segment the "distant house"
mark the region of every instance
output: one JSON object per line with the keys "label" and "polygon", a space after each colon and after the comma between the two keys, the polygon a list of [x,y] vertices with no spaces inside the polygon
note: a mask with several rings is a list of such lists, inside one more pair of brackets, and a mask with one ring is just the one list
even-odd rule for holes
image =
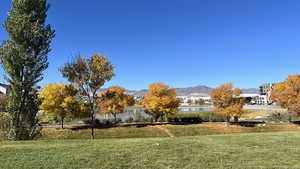
{"label": "distant house", "polygon": [[271,93],[275,85],[275,83],[266,83],[268,84],[264,84],[260,86],[260,95],[257,99],[257,103],[258,102],[257,104],[262,104],[265,105],[272,104],[273,102],[270,97],[271,97]]}
{"label": "distant house", "polygon": [[9,89],[9,85],[3,84],[4,83],[0,83],[0,94],[7,94]]}
{"label": "distant house", "polygon": [[177,96],[177,98],[179,98],[183,104],[194,104],[199,100],[201,99],[204,100],[205,104],[209,104],[211,102],[211,98],[208,94],[202,93],[192,93],[186,96]]}
{"label": "distant house", "polygon": [[260,89],[259,94],[242,94],[239,96],[245,98],[247,103],[259,105],[268,105],[273,103],[273,102],[270,98],[272,90],[273,89],[275,84],[267,83],[268,84],[263,84],[259,87]]}

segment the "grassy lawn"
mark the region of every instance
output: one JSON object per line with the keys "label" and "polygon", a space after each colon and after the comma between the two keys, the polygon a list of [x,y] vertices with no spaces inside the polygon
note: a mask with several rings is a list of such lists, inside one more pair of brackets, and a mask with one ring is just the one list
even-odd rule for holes
{"label": "grassy lawn", "polygon": [[[206,124],[182,125],[170,125],[152,126],[139,128],[133,127],[120,127],[105,129],[96,129],[96,138],[99,139],[122,138],[132,138],[165,137],[169,137],[170,132],[174,137],[182,136],[190,136],[213,135],[220,134],[241,133],[264,132],[292,131],[300,131],[300,126],[291,124],[277,125],[264,126],[250,127],[245,127],[233,125],[225,126],[225,123],[204,123]],[[48,140],[52,139],[89,139],[90,137],[91,131],[88,129],[76,131],[67,130],[47,129],[43,129],[43,135],[40,139]]]}
{"label": "grassy lawn", "polygon": [[[124,138],[140,138],[163,137],[168,137],[172,136],[176,137],[185,136],[196,136],[215,135],[222,134],[243,133],[266,132],[296,131],[300,131],[300,126],[292,124],[280,124],[263,126],[251,127],[245,127],[234,125],[225,126],[225,123],[203,123],[205,124],[181,125],[165,125],[142,127],[118,127],[103,129],[95,129],[95,133],[96,139],[101,139]],[[85,129],[74,131],[67,129],[62,130],[53,128],[44,128],[42,131],[42,137],[39,138],[39,140],[47,140],[70,139],[91,139],[91,133],[90,129]],[[6,140],[4,136],[0,131],[0,141]]]}
{"label": "grassy lawn", "polygon": [[57,169],[75,169],[79,168],[92,169],[121,169],[128,168],[137,169],[150,168],[165,169],[169,168],[178,169],[194,169],[202,168],[206,169],[213,168],[252,168],[284,168],[288,169],[295,168],[300,168],[299,157],[300,159],[300,132],[275,132],[271,133],[257,133],[202,136],[179,137],[119,139],[85,140],[47,140],[19,142],[0,142],[0,168],[9,169],[20,169],[27,168],[34,169],[38,168]]}
{"label": "grassy lawn", "polygon": [[[134,127],[114,127],[116,128],[100,129],[95,129],[95,133],[96,139],[100,139],[119,138],[137,138],[156,137],[166,137],[168,136],[164,131],[154,127],[144,127],[140,128]],[[43,129],[42,132],[42,137],[39,139],[47,139],[45,140],[54,139],[90,139],[91,137],[91,130],[89,129],[80,130],[76,131],[68,130],[63,130],[50,128],[48,129]]]}

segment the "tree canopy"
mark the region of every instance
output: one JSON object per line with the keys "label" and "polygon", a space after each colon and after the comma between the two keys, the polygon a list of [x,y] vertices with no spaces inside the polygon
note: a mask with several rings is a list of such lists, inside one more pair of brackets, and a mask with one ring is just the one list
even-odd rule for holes
{"label": "tree canopy", "polygon": [[98,93],[101,87],[114,76],[114,67],[107,59],[104,55],[95,54],[90,58],[79,56],[75,61],[67,63],[60,69],[61,74],[62,72],[63,77],[67,78],[70,83],[75,87],[79,89],[79,93],[84,100],[87,104],[89,108],[90,115],[92,123],[92,138],[94,138],[94,125],[95,113],[98,112],[97,108],[98,97]]}
{"label": "tree canopy", "polygon": [[227,83],[221,85],[217,88],[212,89],[211,94],[211,98],[216,111],[217,112],[223,115],[227,116],[227,121],[230,121],[230,117],[234,117],[235,119],[236,122],[241,115],[242,115],[243,111],[243,106],[245,102],[245,99],[241,98],[240,96],[242,92],[238,87],[234,89],[232,84],[231,83]]}
{"label": "tree canopy", "polygon": [[281,106],[288,109],[289,112],[294,114],[296,115],[300,115],[300,74],[296,74],[298,75],[290,75],[284,82],[280,83],[276,83],[274,88],[271,93],[271,99]]}
{"label": "tree canopy", "polygon": [[114,117],[116,123],[117,121],[117,114],[124,113],[125,107],[129,106],[133,106],[135,102],[134,99],[133,95],[127,94],[126,95],[125,90],[123,87],[117,86],[113,86],[104,91],[100,94],[100,98],[101,98],[99,102],[100,109],[100,113],[103,114],[112,114]]}
{"label": "tree canopy", "polygon": [[78,112],[80,112],[81,105],[77,98],[76,98],[78,91],[77,89],[72,86],[64,84],[51,84],[44,86],[40,94],[39,93],[39,97],[42,101],[42,103],[40,106],[41,111],[51,117],[55,117],[58,116],[61,120],[61,124],[63,129],[64,119],[67,117],[75,116]]}
{"label": "tree canopy", "polygon": [[154,83],[149,86],[149,87],[148,91],[145,97],[142,101],[141,103],[146,109],[146,113],[147,113],[153,116],[155,120],[156,121],[170,114],[174,114],[176,112],[180,102],[180,100],[176,98],[176,89],[172,88],[169,88],[169,86],[165,84],[161,83]]}

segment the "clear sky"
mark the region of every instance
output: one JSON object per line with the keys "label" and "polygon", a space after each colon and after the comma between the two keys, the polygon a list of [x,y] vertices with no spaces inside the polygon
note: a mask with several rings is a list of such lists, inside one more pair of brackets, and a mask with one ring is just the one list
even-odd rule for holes
{"label": "clear sky", "polygon": [[[185,87],[197,85],[204,85],[215,87],[224,82],[233,82],[235,86],[244,88],[255,87],[263,83],[281,81],[291,74],[300,73],[300,0],[294,0],[100,0],[49,0],[52,6],[48,14],[48,21],[56,31],[56,36],[52,44],[52,51],[49,55],[50,65],[41,84],[60,82],[67,82],[61,76],[57,69],[77,54],[88,56],[94,53],[105,54],[116,67],[116,76],[107,85],[120,85],[130,89],[138,89],[147,88],[148,84],[157,81],[165,82],[173,87]],[[10,0],[0,0],[0,23],[3,23],[10,8]],[[0,41],[8,38],[2,26],[0,32]],[[1,69],[0,76],[0,82],[4,81],[2,77],[4,73]]]}

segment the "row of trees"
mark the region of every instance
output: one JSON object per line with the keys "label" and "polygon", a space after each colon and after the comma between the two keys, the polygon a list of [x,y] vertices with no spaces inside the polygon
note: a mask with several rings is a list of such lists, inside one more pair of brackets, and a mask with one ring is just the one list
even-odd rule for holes
{"label": "row of trees", "polygon": [[[71,85],[67,84],[51,84],[44,86],[39,96],[42,102],[40,108],[41,112],[47,115],[47,117],[51,119],[55,119],[58,117],[61,121],[61,127],[64,128],[64,122],[65,118],[75,117],[77,118],[82,117],[86,117],[90,114],[89,110],[90,106],[86,99],[80,99],[81,95],[79,94],[79,90]],[[99,93],[96,107],[97,109],[96,113],[103,114],[112,114],[114,117],[116,123],[117,121],[117,115],[124,112],[125,107],[129,106],[133,106],[135,102],[133,96],[125,93],[125,88],[118,86],[112,86],[106,90]]]}
{"label": "row of trees", "polygon": [[[67,84],[50,84],[45,86],[44,86],[39,96],[42,102],[40,107],[41,111],[49,116],[54,118],[58,116],[60,117],[62,128],[63,128],[64,119],[67,117],[82,117],[89,113],[89,108],[92,107],[88,101],[87,103],[87,99],[80,99],[86,97],[85,95],[80,95],[79,89],[78,89],[71,85]],[[161,120],[165,119],[167,115],[172,114],[176,112],[179,105],[179,101],[176,97],[176,90],[168,87],[166,84],[160,83],[154,83],[149,86],[147,94],[143,100],[141,101],[140,105],[146,108],[146,113],[153,116],[155,121]],[[125,108],[129,106],[133,106],[135,102],[133,95],[127,94],[124,88],[119,86],[113,86],[103,91],[101,91],[97,94],[96,109],[95,113],[104,114],[109,114],[113,115],[115,123],[117,122],[117,115],[125,112]]]}
{"label": "row of trees", "polygon": [[[32,139],[39,134],[37,114],[40,108],[46,113],[51,114],[53,111],[59,114],[63,123],[64,119],[71,114],[73,115],[79,112],[87,112],[92,120],[92,137],[94,137],[94,123],[95,115],[99,110],[99,106],[104,113],[112,113],[116,118],[116,114],[123,111],[123,106],[127,106],[133,104],[132,98],[124,93],[124,89],[120,87],[113,87],[103,93],[99,94],[101,87],[114,76],[114,67],[105,56],[95,54],[91,58],[79,57],[72,62],[67,63],[59,70],[62,74],[71,84],[55,84],[49,85],[44,88],[42,93],[38,95],[39,88],[37,84],[43,79],[43,72],[48,66],[48,53],[51,51],[50,44],[55,35],[55,32],[50,25],[46,24],[47,12],[50,6],[47,0],[12,0],[12,7],[4,24],[4,28],[8,33],[9,39],[4,41],[0,48],[0,57],[2,66],[7,75],[6,78],[10,87],[10,91],[7,97],[7,110],[11,117],[9,137],[14,140],[27,140]],[[167,101],[171,97],[165,97],[161,100],[157,98],[164,94],[175,96],[174,92],[169,93],[165,84],[160,92],[149,94],[148,98],[150,102],[163,101],[167,104],[174,104],[174,102]],[[154,112],[154,109],[159,111],[159,115],[154,116],[158,119],[163,115],[162,111],[169,112],[173,109],[166,106],[162,109],[157,109],[155,104],[146,104],[144,105],[149,107],[149,112]]]}
{"label": "row of trees", "polygon": [[[232,83],[228,83],[220,86],[221,87],[216,88],[211,91],[211,95],[212,101],[216,111],[217,112],[226,116],[228,122],[232,117],[236,122],[243,113],[243,105],[245,104],[245,100],[240,96],[242,92],[238,87],[234,89]],[[290,75],[285,81],[280,83],[276,83],[271,93],[270,98],[272,100],[277,104],[282,107],[287,109],[289,113],[296,115],[300,115],[300,73],[295,75]]]}

